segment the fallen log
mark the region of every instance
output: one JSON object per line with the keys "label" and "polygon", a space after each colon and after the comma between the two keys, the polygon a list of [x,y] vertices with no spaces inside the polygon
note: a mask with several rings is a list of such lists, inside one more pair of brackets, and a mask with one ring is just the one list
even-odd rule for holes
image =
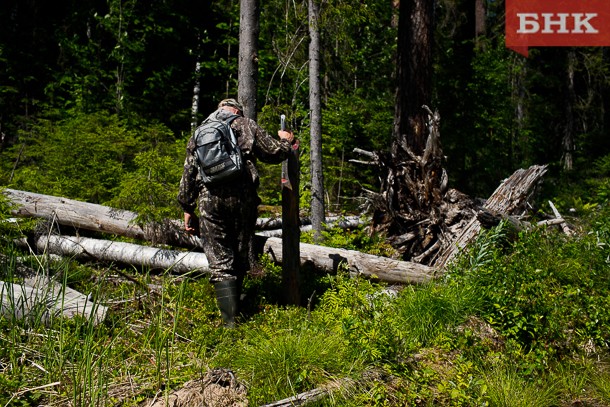
{"label": "fallen log", "polygon": [[[13,318],[19,320],[25,319],[42,322],[44,324],[48,324],[56,317],[60,315],[69,318],[79,315],[91,321],[95,325],[103,321],[107,312],[107,307],[94,301],[88,296],[61,284],[34,270],[23,265],[15,265],[14,270],[22,281],[18,283],[0,281],[0,314],[6,318]],[[1,261],[7,261],[3,257]]]}
{"label": "fallen log", "polygon": [[[332,227],[347,228],[356,226],[362,224],[362,219],[358,216],[329,216],[325,218],[325,222],[328,227]],[[282,220],[280,216],[276,218],[258,218],[256,224],[256,229],[265,231],[281,229],[282,225]],[[311,226],[311,221],[309,217],[302,217],[299,222],[301,226]]]}
{"label": "fallen log", "polygon": [[182,222],[175,220],[170,220],[160,223],[151,222],[144,224],[138,223],[138,214],[130,211],[64,198],[10,189],[5,189],[2,193],[16,206],[11,211],[12,216],[39,218],[55,221],[61,224],[87,230],[106,233],[163,244],[175,245],[182,247],[196,247],[201,244],[197,239],[183,232]]}
{"label": "fallen log", "polygon": [[[72,236],[44,235],[33,239],[36,249],[40,252],[55,254],[82,260],[97,260],[129,264],[156,270],[162,270],[180,274],[195,272],[202,273],[210,273],[206,256],[202,253],[163,249],[123,242]],[[24,239],[17,242],[21,247],[26,247],[28,243]]]}
{"label": "fallen log", "polygon": [[[363,224],[362,219],[355,217],[351,217],[347,218],[344,218],[332,220],[332,218],[327,218],[326,228],[332,228],[336,227],[344,229],[353,228],[357,227]],[[261,236],[272,237],[282,237],[282,229],[273,229],[271,230],[263,230],[256,233]],[[301,232],[304,232],[312,230],[312,224],[307,224],[300,227]]]}
{"label": "fallen log", "polygon": [[548,201],[549,204],[552,210],[556,220],[561,221],[559,224],[561,227],[564,233],[569,236],[573,235],[572,231],[567,223],[563,217],[559,212],[555,206],[552,201]]}
{"label": "fallen log", "polygon": [[[437,276],[437,272],[435,268],[420,264],[367,254],[352,250],[333,248],[303,243],[300,244],[301,266],[313,265],[315,268],[329,272],[337,272],[340,268],[344,268],[353,276],[362,276],[390,283],[417,284],[429,281]],[[265,238],[258,236],[255,240],[256,252],[269,254],[274,261],[281,263],[282,257],[281,238]]]}
{"label": "fallen log", "polygon": [[[137,214],[103,206],[37,194],[30,196],[27,192],[9,190],[8,196],[17,207],[11,212],[16,216],[40,217],[53,220],[60,224],[95,231],[108,231],[121,236],[153,239],[157,242],[168,243],[175,242],[190,243],[191,247],[200,247],[201,243],[198,238],[186,235],[181,229],[173,229],[168,232],[169,239],[164,239],[162,234],[148,235],[145,230],[156,229],[134,224],[133,220],[137,218]],[[436,269],[425,265],[366,254],[352,250],[339,249],[300,243],[300,257],[301,265],[309,265],[327,272],[335,272],[344,266],[352,275],[361,275],[392,283],[404,283],[413,284],[425,282],[435,277]],[[133,261],[138,260],[142,264],[148,258],[156,257],[168,261],[161,268],[171,268],[175,271],[183,269],[186,260],[184,251],[172,255],[169,251],[153,252],[156,248],[147,248],[153,251],[134,250]],[[264,237],[256,235],[255,240],[255,254],[268,253],[276,261],[281,264],[282,260],[282,248],[281,239]],[[108,242],[104,244],[95,242],[99,253],[120,253],[116,242]],[[86,240],[82,240],[61,243],[67,248],[60,249],[71,253],[81,250],[79,246]],[[203,272],[207,266],[207,260],[205,268],[202,261],[188,266]],[[86,254],[91,254],[93,249],[87,245]],[[46,247],[46,243],[36,242],[36,246]],[[75,213],[74,208],[78,208],[81,212]]]}
{"label": "fallen log", "polygon": [[[203,253],[178,251],[138,245],[132,243],[118,242],[82,237],[49,235],[36,238],[35,243],[37,250],[83,260],[96,260],[122,263],[180,274],[196,273],[211,274],[206,257]],[[342,267],[354,276],[358,275],[391,283],[416,284],[428,281],[435,277],[435,270],[427,266],[366,254],[351,250],[331,248],[301,243],[300,248],[301,255],[300,260],[302,266],[310,266],[328,272],[336,272]],[[257,253],[267,253],[277,264],[282,264],[282,241],[278,238],[261,238],[256,241]],[[23,240],[19,243],[24,246],[27,242]]]}
{"label": "fallen log", "polygon": [[[169,220],[159,223],[149,222],[145,224],[138,222],[138,214],[134,212],[65,198],[10,189],[2,191],[6,197],[17,206],[11,212],[14,216],[40,218],[49,220],[62,219],[62,224],[93,231],[119,235],[126,237],[148,241],[160,244],[166,244],[184,247],[201,247],[201,242],[196,237],[184,233],[182,221],[174,220]],[[256,225],[257,230],[270,230],[262,233],[267,236],[281,236],[282,218],[258,218]],[[325,218],[329,227],[351,228],[362,224],[361,218],[354,216],[343,217],[334,216]],[[307,225],[311,224],[309,218],[302,218],[301,222],[304,231],[310,229]]]}

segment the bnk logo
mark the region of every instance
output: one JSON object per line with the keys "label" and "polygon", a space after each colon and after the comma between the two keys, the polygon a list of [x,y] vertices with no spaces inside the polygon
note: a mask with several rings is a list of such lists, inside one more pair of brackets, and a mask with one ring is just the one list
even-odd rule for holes
{"label": "bnk logo", "polygon": [[526,56],[528,55],[528,47],[533,46],[605,46],[610,45],[610,0],[506,0],[506,47]]}

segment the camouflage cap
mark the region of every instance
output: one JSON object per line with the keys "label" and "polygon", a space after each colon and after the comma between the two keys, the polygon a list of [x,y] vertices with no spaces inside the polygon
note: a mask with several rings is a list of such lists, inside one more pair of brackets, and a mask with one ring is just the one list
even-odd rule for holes
{"label": "camouflage cap", "polygon": [[243,111],[243,107],[236,99],[230,98],[229,99],[225,99],[220,102],[218,106],[218,108],[220,108],[224,106],[228,106],[233,107],[241,111]]}

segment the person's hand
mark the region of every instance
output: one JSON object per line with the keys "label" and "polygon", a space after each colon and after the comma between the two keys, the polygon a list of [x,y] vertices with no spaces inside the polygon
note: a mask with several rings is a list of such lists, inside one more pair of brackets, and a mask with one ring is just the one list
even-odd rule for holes
{"label": "person's hand", "polygon": [[198,231],[198,220],[196,215],[184,212],[184,226],[187,233],[191,234],[196,235]]}
{"label": "person's hand", "polygon": [[282,139],[289,141],[291,143],[292,143],[294,139],[294,135],[291,131],[279,130],[278,132],[278,136]]}

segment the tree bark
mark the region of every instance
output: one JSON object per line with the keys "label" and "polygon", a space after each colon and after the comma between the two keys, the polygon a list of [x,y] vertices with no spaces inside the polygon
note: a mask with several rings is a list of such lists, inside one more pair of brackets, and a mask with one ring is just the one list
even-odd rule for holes
{"label": "tree bark", "polygon": [[480,44],[480,37],[485,37],[487,29],[486,18],[486,4],[485,0],[475,0],[475,12],[474,10],[475,18],[475,39],[478,47]]}
{"label": "tree bark", "polygon": [[[362,218],[358,216],[329,216],[324,219],[324,224],[329,227],[348,228],[358,227],[358,226],[363,224]],[[257,218],[256,227],[259,230],[268,230],[281,229],[282,225],[282,218]],[[311,219],[308,217],[301,217],[298,223],[302,226],[301,231],[304,226],[309,226],[309,231],[311,228]]]}
{"label": "tree bark", "polygon": [[427,0],[404,0],[400,2],[398,36],[398,50],[397,71],[398,85],[397,92],[392,155],[398,159],[406,153],[402,150],[404,145],[408,146],[416,155],[421,155],[425,147],[427,135],[425,122],[426,114],[421,107],[431,102],[432,80],[432,60],[433,18],[434,2]]}
{"label": "tree bark", "polygon": [[314,234],[314,240],[317,242],[321,241],[322,223],[325,217],[324,193],[324,184],[322,158],[322,132],[321,109],[320,74],[320,35],[318,23],[319,15],[319,9],[316,0],[309,0],[309,9],[308,13],[310,42],[309,47],[309,98],[311,117],[310,127],[311,169],[311,217]]}
{"label": "tree bark", "polygon": [[382,171],[388,171],[381,183],[380,193],[374,197],[375,212],[373,218],[373,227],[377,231],[386,233],[392,239],[410,234],[416,235],[409,246],[394,246],[407,259],[421,258],[434,244],[435,236],[440,233],[442,220],[439,214],[443,192],[443,179],[446,175],[442,167],[442,157],[439,126],[440,116],[428,108],[432,94],[432,54],[434,2],[427,0],[404,0],[400,2],[399,17],[397,60],[397,87],[392,146],[390,154],[378,154]]}
{"label": "tree bark", "polygon": [[[123,263],[151,269],[167,271],[178,274],[195,273],[210,274],[205,254],[197,252],[188,252],[164,249],[122,242],[71,236],[46,235],[35,238],[35,248],[41,252],[72,257],[83,260],[94,260]],[[354,276],[361,276],[391,283],[416,284],[428,281],[435,277],[435,269],[427,266],[366,254],[351,250],[332,248],[300,243],[300,266],[310,266],[333,274],[344,268]],[[256,253],[267,253],[277,264],[282,264],[284,260],[281,239],[275,238],[258,238],[256,242]]]}
{"label": "tree bark", "polygon": [[[397,260],[363,253],[357,251],[319,246],[300,242],[301,267],[312,266],[317,269],[329,272],[336,272],[341,269],[345,269],[353,276],[362,276],[390,283],[413,284],[420,284],[434,279],[437,275],[437,270],[431,267],[411,262]],[[259,237],[255,240],[258,245],[256,252],[269,254],[274,261],[279,263],[283,261],[282,256],[281,239],[275,238],[264,239]]]}
{"label": "tree bark", "polygon": [[198,123],[199,99],[201,86],[200,70],[201,72],[201,64],[198,59],[195,68],[195,83],[193,89],[193,94],[191,112],[191,134],[195,133]]}
{"label": "tree bark", "polygon": [[175,220],[167,220],[161,223],[152,223],[142,224],[138,222],[138,214],[133,212],[64,198],[9,189],[4,189],[3,194],[17,206],[11,212],[14,216],[40,218],[46,219],[52,222],[56,221],[62,224],[92,231],[113,234],[152,242],[154,244],[168,244],[183,247],[197,247],[201,244],[198,239],[184,232],[182,222]]}
{"label": "tree bark", "polygon": [[299,159],[298,142],[293,145],[291,153],[284,164],[287,173],[283,174],[289,178],[287,183],[282,182],[282,254],[285,261],[282,262],[282,280],[285,296],[284,300],[288,304],[297,305],[301,303],[300,292],[300,256],[299,197],[300,182],[299,171]]}
{"label": "tree bark", "polygon": [[238,77],[238,99],[242,104],[244,108],[243,115],[256,121],[257,111],[257,102],[256,104],[258,69],[258,52],[259,18],[260,12],[258,0],[240,0],[240,19],[239,42]]}
{"label": "tree bark", "polygon": [[[356,228],[363,224],[363,221],[356,217],[352,217],[339,220],[329,220],[333,218],[327,218],[325,226],[332,228],[339,228],[343,229]],[[258,231],[257,235],[267,237],[282,237],[283,233],[282,229],[267,229],[267,230]],[[300,226],[299,228],[301,232],[312,231],[312,224],[304,224],[303,222],[299,222]]]}
{"label": "tree bark", "polygon": [[158,270],[168,271],[176,274],[195,273],[210,273],[207,258],[203,253],[163,249],[123,242],[72,236],[44,235],[34,239],[35,248],[38,252],[55,254],[83,260],[97,260],[127,264]]}
{"label": "tree bark", "polygon": [[566,68],[565,79],[566,83],[565,94],[565,119],[562,142],[562,148],[563,152],[561,160],[565,171],[572,171],[574,166],[575,136],[576,129],[574,109],[576,102],[576,96],[574,79],[576,66],[576,54],[575,49],[571,48],[566,51]]}

